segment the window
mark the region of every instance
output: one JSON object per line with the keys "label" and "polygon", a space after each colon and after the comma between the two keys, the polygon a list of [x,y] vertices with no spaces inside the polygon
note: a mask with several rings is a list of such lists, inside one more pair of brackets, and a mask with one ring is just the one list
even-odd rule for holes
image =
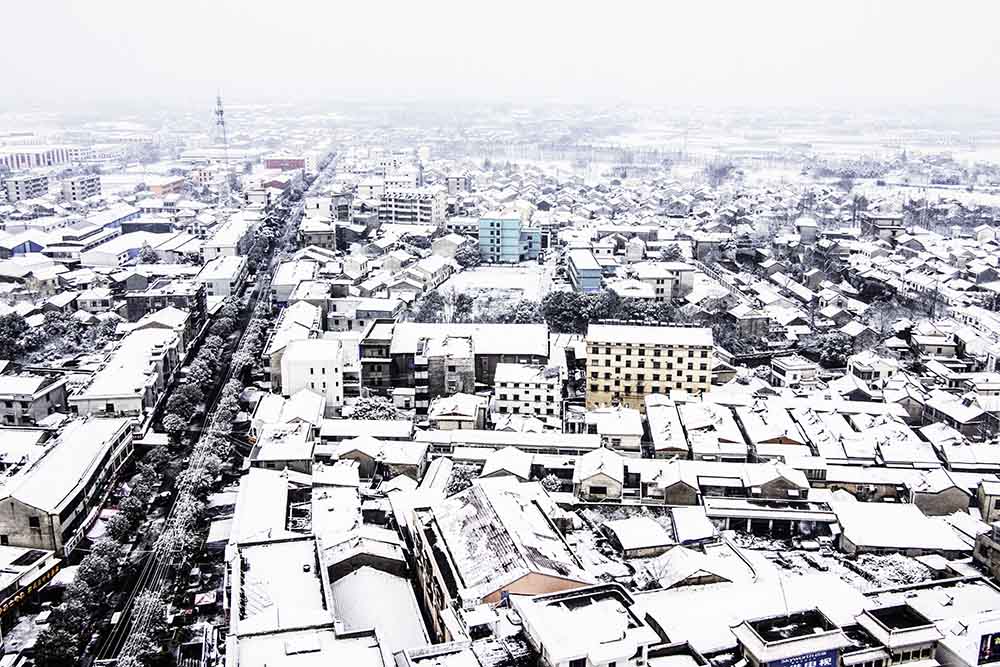
{"label": "window", "polygon": [[28,518],[28,524],[30,528],[40,528],[40,520],[38,516],[33,516]]}
{"label": "window", "polygon": [[310,367],[309,372],[310,370],[310,375],[313,375],[314,373],[314,368]]}
{"label": "window", "polygon": [[[598,385],[596,384],[591,384],[590,387],[590,391],[596,392],[597,390],[598,392]],[[607,391],[607,387],[605,387],[605,391]]]}
{"label": "window", "polygon": [[9,545],[9,538],[7,534],[0,534],[0,545],[5,546]]}
{"label": "window", "polygon": [[455,372],[456,370],[456,366],[454,365],[449,365],[448,368],[448,372]]}

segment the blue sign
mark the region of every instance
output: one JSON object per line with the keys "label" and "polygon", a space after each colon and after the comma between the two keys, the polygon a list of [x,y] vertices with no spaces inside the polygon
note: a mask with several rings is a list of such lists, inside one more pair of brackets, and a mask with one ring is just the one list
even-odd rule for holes
{"label": "blue sign", "polygon": [[838,653],[836,649],[814,652],[801,655],[768,662],[767,667],[836,667],[837,663]]}

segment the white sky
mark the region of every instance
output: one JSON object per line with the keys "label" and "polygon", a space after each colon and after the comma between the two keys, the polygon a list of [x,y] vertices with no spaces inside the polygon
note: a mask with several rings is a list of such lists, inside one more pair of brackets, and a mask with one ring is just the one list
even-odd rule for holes
{"label": "white sky", "polygon": [[3,3],[0,71],[6,79],[0,109],[53,100],[68,106],[106,100],[140,99],[168,102],[211,98],[219,87],[229,100],[337,98],[520,101],[555,99],[560,101],[771,106],[822,104],[847,107],[892,104],[1000,106],[1000,2],[989,0],[733,0],[614,0],[605,2],[545,0],[416,0],[404,2],[371,0],[172,0],[154,3],[143,0],[32,0]]}

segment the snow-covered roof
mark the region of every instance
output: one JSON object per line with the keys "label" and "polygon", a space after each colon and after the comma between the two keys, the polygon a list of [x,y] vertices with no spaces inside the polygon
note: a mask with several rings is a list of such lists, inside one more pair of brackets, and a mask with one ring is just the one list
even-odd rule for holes
{"label": "snow-covered roof", "polygon": [[549,517],[556,507],[538,483],[508,483],[511,477],[496,480],[482,480],[465,491],[443,500],[432,508],[433,515],[454,564],[456,576],[466,599],[481,599],[532,573],[585,584],[591,581]]}
{"label": "snow-covered roof", "polygon": [[644,516],[635,516],[624,519],[604,521],[603,527],[612,533],[625,552],[673,545],[674,541],[661,524],[651,518]]}

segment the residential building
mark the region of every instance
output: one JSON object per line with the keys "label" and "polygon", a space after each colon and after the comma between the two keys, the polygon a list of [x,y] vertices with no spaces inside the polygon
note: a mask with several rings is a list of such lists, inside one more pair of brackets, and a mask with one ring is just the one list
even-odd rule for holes
{"label": "residential building", "polygon": [[7,200],[12,203],[28,199],[32,199],[44,196],[48,193],[48,177],[44,175],[24,174],[8,177],[4,182],[7,193]]}
{"label": "residential building", "polygon": [[205,261],[209,261],[219,256],[230,256],[244,254],[249,250],[253,242],[256,230],[261,223],[260,213],[252,209],[246,208],[232,215],[223,223],[215,227],[210,238],[204,241],[202,248],[202,256]]}
{"label": "residential building", "polygon": [[280,263],[275,271],[271,283],[271,296],[273,304],[280,307],[288,304],[291,295],[302,281],[311,280],[316,277],[319,267],[316,261],[309,260],[294,260]]}
{"label": "residential building", "polygon": [[602,284],[603,270],[590,249],[582,248],[571,249],[567,254],[566,270],[570,283],[576,291],[591,293],[600,291]]}
{"label": "residential building", "polygon": [[61,185],[62,193],[63,198],[70,201],[77,201],[101,195],[101,185],[100,176],[96,174],[84,174],[71,177],[63,181]]}
{"label": "residential building", "polygon": [[206,297],[219,297],[240,296],[249,274],[248,263],[246,258],[242,256],[220,256],[205,263],[197,277],[197,281],[205,285]]}
{"label": "residential building", "polygon": [[520,618],[521,626],[532,647],[544,658],[539,664],[555,667],[578,667],[613,665],[617,667],[643,667],[649,663],[649,648],[661,641],[660,636],[646,620],[645,613],[623,586],[611,583],[536,596],[513,596],[512,605]]}
{"label": "residential building", "polygon": [[494,605],[510,595],[537,595],[581,588],[592,581],[550,517],[557,512],[553,502],[537,483],[522,484],[510,476],[478,482],[465,491],[436,502],[428,509],[418,509],[414,515],[413,539],[418,586],[430,615],[432,634],[440,641],[448,641],[465,635],[458,625],[453,610],[471,609],[484,603]]}
{"label": "residential building", "polygon": [[443,190],[435,188],[425,188],[387,189],[382,196],[378,210],[378,220],[382,223],[438,225],[443,224],[446,210],[446,195]]}
{"label": "residential building", "polygon": [[0,375],[0,419],[3,425],[34,425],[54,412],[68,412],[66,378],[29,374],[19,375]]}
{"label": "residential building", "polygon": [[562,379],[560,369],[556,367],[511,363],[499,363],[496,367],[494,379],[494,411],[500,414],[515,414],[535,417],[558,424],[562,417]]}
{"label": "residential building", "polygon": [[337,250],[337,228],[335,224],[329,220],[324,218],[310,217],[305,217],[301,222],[299,226],[299,235],[301,243],[304,247],[310,245],[333,250]]}
{"label": "residential building", "polygon": [[173,330],[152,328],[133,331],[127,335],[111,353],[102,366],[82,388],[67,399],[72,412],[82,415],[123,415],[135,418],[141,422],[158,401],[170,377],[179,365],[182,357],[181,337]]}
{"label": "residential building", "polygon": [[393,298],[358,298],[346,297],[328,300],[327,326],[329,331],[355,331],[360,333],[365,331],[369,325],[377,320],[397,320],[403,312],[405,304],[401,300]]}
{"label": "residential building", "polygon": [[321,309],[305,301],[298,301],[282,311],[264,347],[262,358],[264,372],[269,377],[273,391],[281,391],[281,360],[289,344],[293,341],[318,337],[323,330]]}
{"label": "residential building", "polygon": [[206,285],[196,280],[188,280],[161,278],[151,283],[146,290],[138,291],[130,291],[125,294],[127,309],[127,319],[131,322],[137,321],[149,313],[171,306],[178,309],[187,311],[191,316],[191,328],[197,331],[206,320],[207,312]]}
{"label": "residential building", "polygon": [[389,396],[394,388],[413,388],[415,392],[415,407],[418,413],[425,414],[431,399],[459,392],[472,393],[493,387],[496,367],[501,363],[543,364],[548,361],[548,334],[546,325],[534,324],[438,324],[403,322],[398,323],[379,320],[370,327],[361,343],[362,387],[378,395]]}
{"label": "residential building", "polygon": [[689,294],[693,288],[694,266],[681,262],[645,262],[634,265],[633,269],[638,280],[654,289],[654,300],[660,302],[683,298]]}
{"label": "residential building", "polygon": [[6,481],[3,500],[4,512],[0,514],[0,544],[50,550],[62,555],[68,554],[84,536],[97,517],[118,472],[132,456],[132,420],[87,418],[70,422],[41,456],[16,472]]}
{"label": "residential building", "polygon": [[489,263],[515,263],[537,259],[541,246],[541,229],[524,225],[522,215],[516,211],[496,211],[479,219],[479,240],[480,254],[483,260]]}
{"label": "residential building", "polygon": [[813,385],[819,380],[819,369],[818,365],[797,354],[778,357],[773,357],[771,363],[771,384],[776,387],[798,387],[804,385]]}
{"label": "residential building", "polygon": [[340,341],[312,338],[289,342],[280,360],[281,380],[280,388],[284,396],[290,396],[305,388],[325,396],[327,413],[331,414],[344,404],[344,352]]}
{"label": "residential building", "polygon": [[665,393],[677,389],[696,394],[704,392],[710,388],[714,363],[714,347],[711,329],[697,327],[590,325],[585,340],[587,352],[587,387],[586,404],[588,409],[618,404],[644,411],[644,395],[650,393]]}

